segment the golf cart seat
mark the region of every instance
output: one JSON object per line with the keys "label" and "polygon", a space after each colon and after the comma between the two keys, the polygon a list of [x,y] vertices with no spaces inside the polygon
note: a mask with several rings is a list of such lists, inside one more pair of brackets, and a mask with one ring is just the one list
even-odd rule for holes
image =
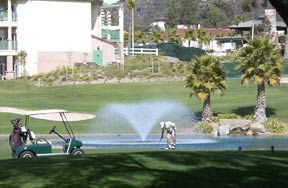
{"label": "golf cart seat", "polygon": [[47,140],[43,138],[37,138],[39,139],[35,139],[35,143],[39,145],[43,144],[47,144],[52,145],[51,141]]}
{"label": "golf cart seat", "polygon": [[36,136],[34,132],[33,131],[29,131],[29,136],[30,140],[35,140],[36,138]]}
{"label": "golf cart seat", "polygon": [[30,141],[34,143],[39,145],[43,144],[47,144],[51,145],[52,143],[49,141],[43,138],[36,138],[36,136],[34,132],[30,130],[29,131],[29,137]]}

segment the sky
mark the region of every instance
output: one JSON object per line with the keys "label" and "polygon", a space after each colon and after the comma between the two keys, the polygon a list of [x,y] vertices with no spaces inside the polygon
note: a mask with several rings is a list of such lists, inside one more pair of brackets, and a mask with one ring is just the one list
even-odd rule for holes
{"label": "sky", "polygon": [[119,0],[104,0],[104,2],[109,4],[117,2]]}

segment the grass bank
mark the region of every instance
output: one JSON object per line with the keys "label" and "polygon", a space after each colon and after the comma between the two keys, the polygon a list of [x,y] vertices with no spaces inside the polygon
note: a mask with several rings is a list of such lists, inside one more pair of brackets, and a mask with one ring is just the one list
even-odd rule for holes
{"label": "grass bank", "polygon": [[250,188],[260,187],[264,188],[277,187],[287,187],[288,169],[288,152],[284,151],[272,154],[268,151],[252,151],[239,153],[235,151],[216,151],[206,152],[178,151],[122,150],[98,150],[93,154],[89,154],[84,157],[78,158],[55,157],[53,158],[42,158],[27,160],[1,160],[0,167],[0,186],[5,188],[48,187],[85,187],[89,188],[98,187],[108,188],[123,187],[127,188],[146,187],[172,188],[177,187],[213,187],[218,188],[229,187],[238,188],[243,187]]}

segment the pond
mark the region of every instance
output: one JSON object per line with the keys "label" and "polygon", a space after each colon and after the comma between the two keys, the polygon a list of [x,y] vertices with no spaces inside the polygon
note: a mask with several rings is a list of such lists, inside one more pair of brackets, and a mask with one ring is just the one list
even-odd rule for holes
{"label": "pond", "polygon": [[[247,149],[252,150],[265,149],[270,150],[271,146],[273,146],[277,149],[288,149],[288,137],[284,136],[257,136],[251,137],[243,136],[223,137],[203,136],[181,135],[177,135],[177,149],[205,150],[236,150],[241,146],[243,150]],[[141,141],[138,135],[106,135],[104,136],[92,136],[78,137],[83,143],[85,148],[135,148],[160,149],[166,147],[166,141],[164,138],[159,145],[159,135],[149,135],[145,141]]]}

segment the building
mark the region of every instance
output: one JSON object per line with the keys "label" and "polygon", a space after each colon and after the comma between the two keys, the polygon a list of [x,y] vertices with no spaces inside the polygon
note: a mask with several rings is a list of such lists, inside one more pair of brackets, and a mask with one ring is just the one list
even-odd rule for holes
{"label": "building", "polygon": [[[206,28],[205,31],[210,37],[210,41],[202,45],[202,49],[209,52],[213,52],[213,55],[218,56],[224,56],[235,50],[241,46],[239,45],[244,43],[242,42],[246,39],[240,36],[231,36],[234,32],[235,31],[231,29],[221,28]],[[200,48],[200,44],[197,40],[193,41],[189,41],[185,38],[186,32],[190,29],[177,29],[176,32],[181,38],[182,40],[182,46],[187,47],[195,47]]]}
{"label": "building", "polygon": [[168,20],[169,19],[163,18],[159,18],[157,19],[152,23],[152,27],[158,27],[161,31],[165,31],[166,29],[166,24]]}
{"label": "building", "polygon": [[[93,62],[101,65],[115,61],[116,57],[110,54],[115,52],[115,44],[111,45],[111,42],[103,39],[101,32],[103,24],[101,22],[101,7],[104,0],[11,0],[1,0],[0,5],[0,74],[6,78],[11,78],[21,76],[26,72],[26,75],[34,75],[39,73],[48,72],[64,66],[72,66],[76,63],[82,63]],[[25,66],[17,64],[17,53],[24,50],[27,54]],[[119,12],[119,19],[123,17],[123,7],[118,6]],[[122,21],[120,24],[124,25]]]}
{"label": "building", "polygon": [[228,27],[231,29],[232,29],[236,30],[238,34],[243,35],[245,31],[246,32],[249,32],[251,37],[253,30],[253,26],[254,28],[262,24],[265,24],[265,16],[269,21],[271,26],[270,31],[272,33],[276,33],[279,35],[283,35],[286,33],[286,29],[287,27],[285,23],[276,19],[276,10],[274,9],[266,9],[264,15],[259,17],[258,19],[254,19],[238,23],[237,25],[232,25]]}

